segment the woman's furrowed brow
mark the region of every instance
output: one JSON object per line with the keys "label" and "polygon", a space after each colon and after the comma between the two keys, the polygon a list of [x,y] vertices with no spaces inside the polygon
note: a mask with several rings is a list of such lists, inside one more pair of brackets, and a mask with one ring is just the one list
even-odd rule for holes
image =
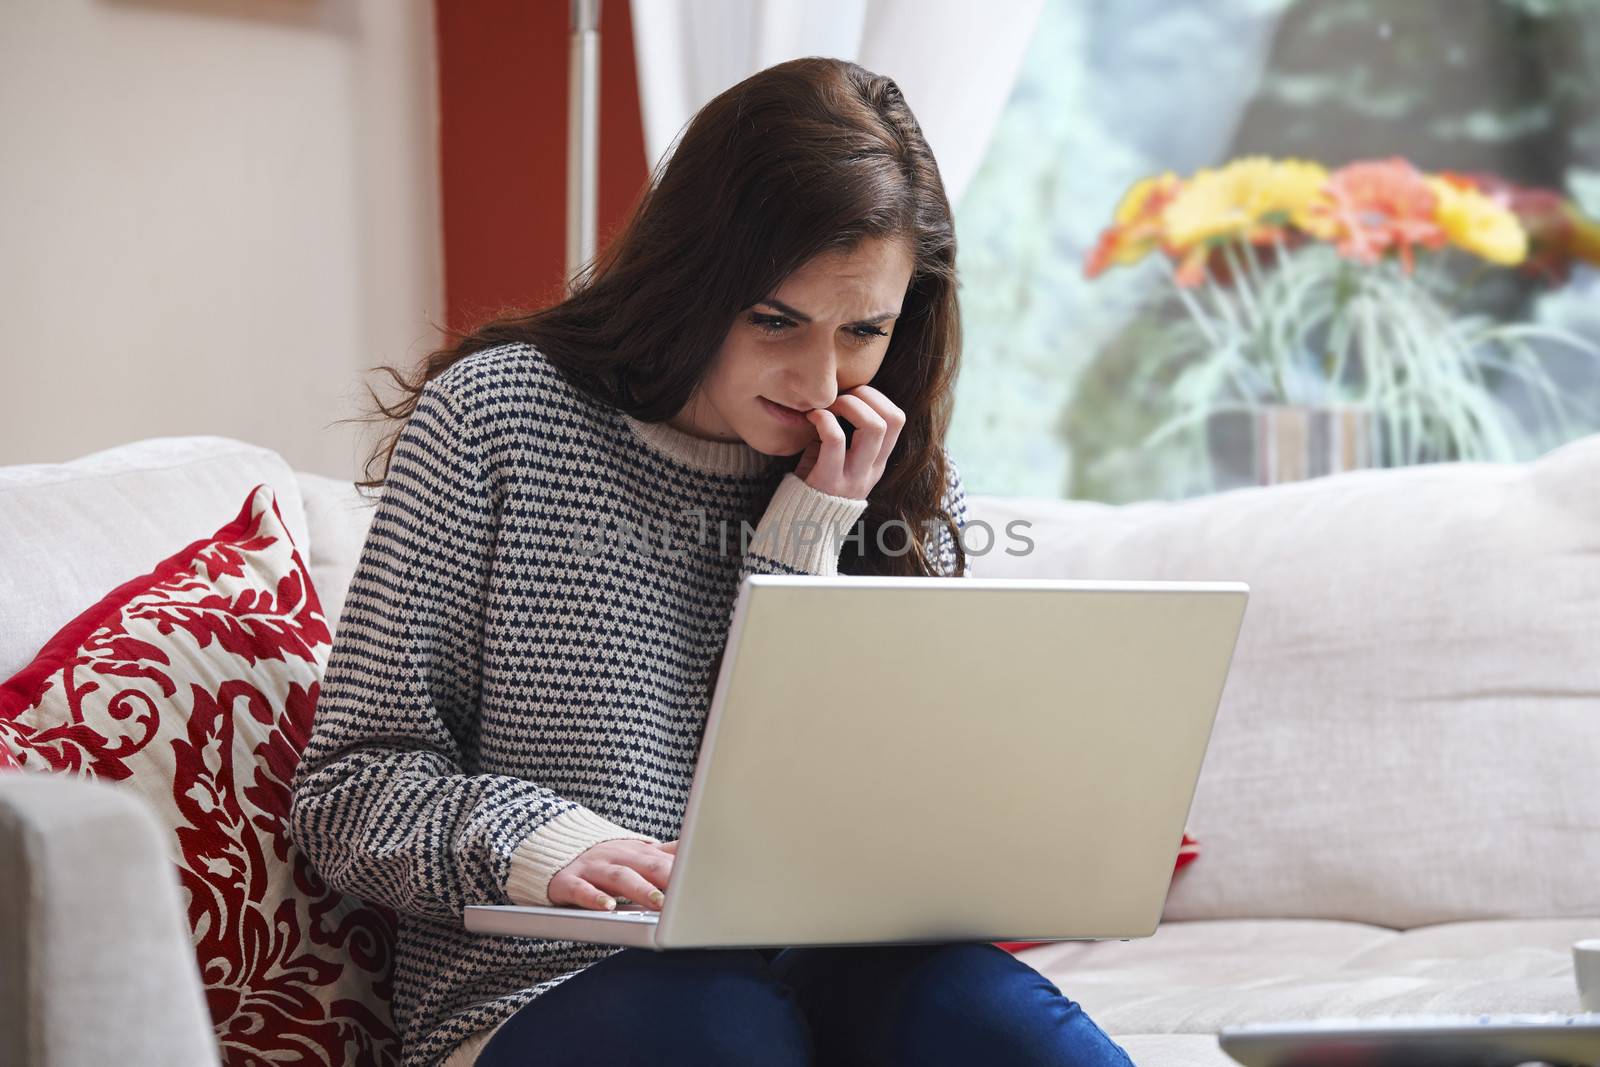
{"label": "woman's furrowed brow", "polygon": [[[810,316],[775,299],[767,298],[756,303],[768,306],[800,322],[807,323],[812,321]],[[857,320],[858,324],[876,324],[898,317],[898,312],[890,311],[884,311],[869,317]]]}

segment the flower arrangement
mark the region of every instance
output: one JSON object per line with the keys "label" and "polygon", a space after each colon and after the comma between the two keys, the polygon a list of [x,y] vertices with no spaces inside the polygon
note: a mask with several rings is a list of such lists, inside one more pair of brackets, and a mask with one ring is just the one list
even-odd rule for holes
{"label": "flower arrangement", "polygon": [[[1558,435],[1571,435],[1571,405],[1545,372],[1531,342],[1549,342],[1600,357],[1593,343],[1544,325],[1502,323],[1460,306],[1485,273],[1515,269],[1551,284],[1565,281],[1575,262],[1600,263],[1600,226],[1555,192],[1520,187],[1492,175],[1421,171],[1402,158],[1353,162],[1332,172],[1317,162],[1255,156],[1182,178],[1170,172],[1142,179],[1126,193],[1085,266],[1089,278],[1157,253],[1187,315],[1156,360],[1187,364],[1169,386],[1175,414],[1149,435],[1148,446],[1230,409],[1251,411],[1267,403],[1365,407],[1374,414],[1375,453],[1401,464],[1432,458],[1514,459],[1536,453],[1534,443],[1494,388],[1493,376],[1521,379]],[[1468,278],[1457,277],[1463,262],[1473,267]]]}

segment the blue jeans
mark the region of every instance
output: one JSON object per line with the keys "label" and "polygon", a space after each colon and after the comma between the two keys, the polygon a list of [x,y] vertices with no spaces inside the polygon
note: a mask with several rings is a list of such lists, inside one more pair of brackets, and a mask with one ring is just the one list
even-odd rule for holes
{"label": "blue jeans", "polygon": [[624,949],[548,990],[508,1019],[478,1056],[478,1067],[566,1067],[570,1065],[769,1065],[775,1067],[915,1064],[924,1067],[997,1063],[1027,1067],[1132,1067],[1132,1060],[1085,1012],[1043,975],[987,942],[808,948],[670,950]]}

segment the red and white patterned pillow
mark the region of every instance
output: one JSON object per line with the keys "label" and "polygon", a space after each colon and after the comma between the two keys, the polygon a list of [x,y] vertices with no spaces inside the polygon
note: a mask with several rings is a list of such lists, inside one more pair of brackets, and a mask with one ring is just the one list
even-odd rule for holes
{"label": "red and white patterned pillow", "polygon": [[[1199,850],[1198,842],[1189,833],[1185,832],[1182,837],[1179,851],[1175,862],[1174,875],[1188,864],[1198,858]],[[1025,941],[1004,941],[994,943],[1007,951],[1015,952],[1049,942]]]}
{"label": "red and white patterned pillow", "polygon": [[235,520],[113,591],[54,635],[31,664],[0,686],[0,766],[9,759],[26,771],[63,772],[122,783],[150,801],[169,832],[203,983],[225,1065],[397,1064],[400,1050],[390,1011],[395,915],[328,888],[287,834],[291,778],[307,739],[332,639],[308,571],[282,520],[269,484],[254,487]]}

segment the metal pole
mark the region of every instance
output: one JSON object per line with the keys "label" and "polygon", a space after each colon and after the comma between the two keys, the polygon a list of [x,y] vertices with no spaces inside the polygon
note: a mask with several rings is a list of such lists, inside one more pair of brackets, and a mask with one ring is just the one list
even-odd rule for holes
{"label": "metal pole", "polygon": [[597,253],[598,135],[600,71],[600,0],[570,0],[569,96],[567,174],[566,278],[569,293],[576,274]]}

